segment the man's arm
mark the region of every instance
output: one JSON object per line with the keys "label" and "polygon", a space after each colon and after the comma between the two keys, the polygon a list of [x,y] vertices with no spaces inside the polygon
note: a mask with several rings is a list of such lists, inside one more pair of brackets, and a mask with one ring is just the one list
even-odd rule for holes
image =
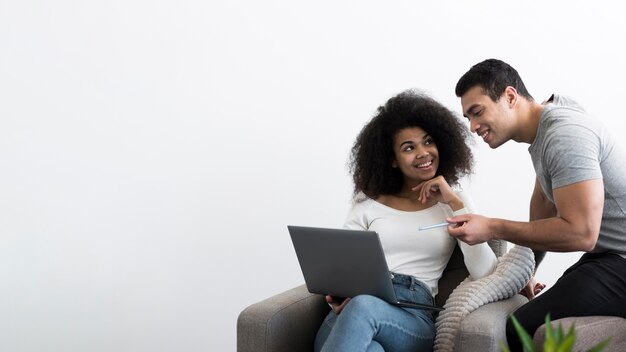
{"label": "man's arm", "polygon": [[[462,225],[457,227],[448,226],[448,231],[452,236],[457,237],[467,243],[472,244],[483,242],[493,238],[502,239],[538,250],[559,252],[580,251],[591,251],[595,246],[599,233],[602,215],[604,199],[604,188],[602,178],[580,182],[553,190],[556,214],[549,218],[524,222],[518,222],[493,218],[487,218],[479,215],[471,214],[460,215],[448,219],[451,225],[456,223]],[[547,209],[538,207],[539,211]]]}
{"label": "man's arm", "polygon": [[[551,218],[557,216],[557,211],[555,206],[545,195],[542,189],[538,178],[536,178],[535,184],[530,203],[529,220],[532,221]],[[534,254],[536,266],[537,268],[545,256],[546,252],[544,251],[532,249]]]}

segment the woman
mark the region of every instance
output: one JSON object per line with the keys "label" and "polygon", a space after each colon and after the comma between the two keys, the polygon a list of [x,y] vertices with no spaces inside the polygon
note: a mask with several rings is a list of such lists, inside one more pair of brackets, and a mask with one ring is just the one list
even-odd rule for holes
{"label": "woman", "polygon": [[[471,172],[472,154],[466,143],[469,133],[455,114],[431,98],[414,91],[406,91],[388,100],[360,133],[353,147],[350,164],[354,182],[355,201],[344,226],[350,229],[366,229],[378,232],[384,250],[398,299],[432,305],[437,291],[437,284],[457,242],[463,252],[465,263],[472,277],[476,279],[490,274],[494,269],[497,261],[493,252],[486,243],[470,246],[449,236],[445,226],[420,231],[419,227],[445,222],[448,217],[472,211],[468,198],[461,192],[454,191],[450,186],[457,184],[460,177]],[[315,342],[315,351],[431,351],[435,332],[432,311],[397,307],[373,296],[361,295],[340,302],[331,296],[325,297],[332,308],[319,330]]]}

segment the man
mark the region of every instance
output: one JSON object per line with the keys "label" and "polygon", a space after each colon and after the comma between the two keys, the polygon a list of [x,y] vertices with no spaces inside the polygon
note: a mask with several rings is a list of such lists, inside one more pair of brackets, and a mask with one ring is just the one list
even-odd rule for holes
{"label": "man", "polygon": [[[544,321],[546,313],[550,313],[553,320],[570,316],[608,315],[626,317],[626,152],[617,145],[606,127],[586,113],[577,103],[563,96],[554,95],[543,104],[537,103],[528,92],[516,70],[501,60],[489,59],[477,64],[461,77],[456,87],[456,95],[460,97],[464,115],[469,119],[471,131],[477,133],[493,150],[509,140],[530,144],[529,150],[536,174],[536,181],[530,204],[530,222],[519,222],[468,214],[447,219],[452,223],[463,223],[458,228],[448,227],[450,234],[470,244],[478,243],[497,238],[530,247],[534,250],[563,252],[576,251],[587,252],[547,291],[517,310],[514,314],[531,336]],[[521,351],[522,347],[510,320],[507,325],[507,339],[512,351]]]}

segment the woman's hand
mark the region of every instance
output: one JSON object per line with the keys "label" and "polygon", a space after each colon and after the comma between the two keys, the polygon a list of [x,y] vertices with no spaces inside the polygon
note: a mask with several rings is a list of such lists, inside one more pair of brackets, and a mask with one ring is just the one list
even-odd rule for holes
{"label": "woman's hand", "polygon": [[428,199],[432,198],[441,203],[448,204],[452,209],[454,211],[462,209],[464,205],[462,201],[449,185],[442,175],[421,183],[412,189],[414,191],[419,192],[418,200],[422,203],[426,203]]}
{"label": "woman's hand", "polygon": [[339,315],[343,309],[350,300],[350,298],[346,298],[341,301],[330,295],[326,295],[325,297],[327,302],[331,307],[335,314]]}

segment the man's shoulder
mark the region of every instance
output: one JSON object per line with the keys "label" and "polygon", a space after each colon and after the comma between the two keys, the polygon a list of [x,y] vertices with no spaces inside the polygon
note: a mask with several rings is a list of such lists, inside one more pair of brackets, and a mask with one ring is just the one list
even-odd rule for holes
{"label": "man's shoulder", "polygon": [[582,129],[587,131],[591,131],[595,134],[601,129],[601,125],[599,121],[586,112],[583,108],[578,105],[568,105],[546,104],[540,123],[540,129],[546,136],[553,135],[561,135],[566,134],[570,135],[576,131]]}
{"label": "man's shoulder", "polygon": [[551,106],[557,108],[564,108],[577,110],[585,113],[585,109],[578,102],[578,101],[571,97],[566,95],[556,94],[556,93],[551,95],[551,97],[545,102],[546,106]]}

